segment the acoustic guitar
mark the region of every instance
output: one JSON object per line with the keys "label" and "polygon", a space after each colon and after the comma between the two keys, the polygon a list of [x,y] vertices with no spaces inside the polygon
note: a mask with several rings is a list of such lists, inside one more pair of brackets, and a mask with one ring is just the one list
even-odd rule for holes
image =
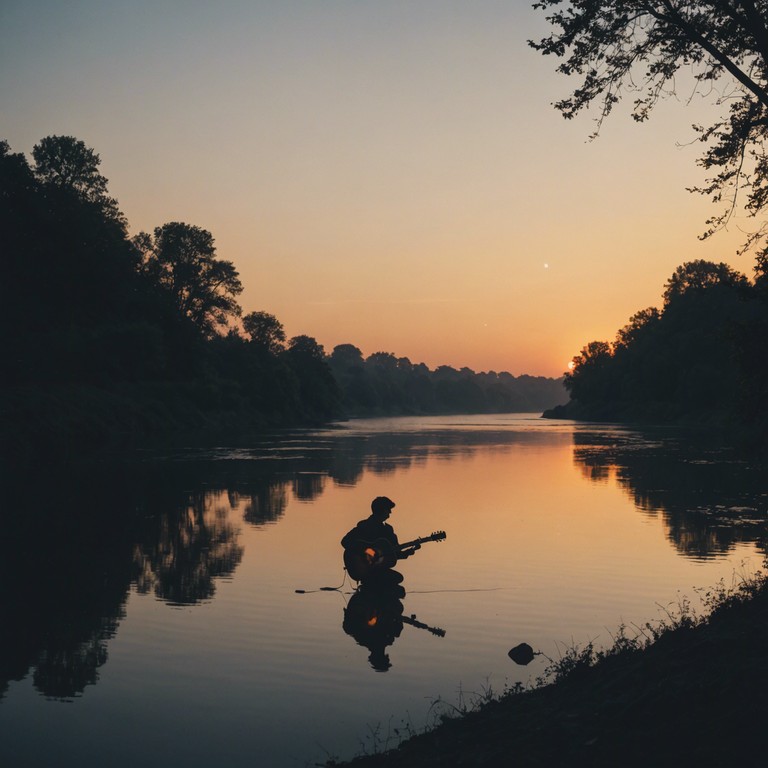
{"label": "acoustic guitar", "polygon": [[391,543],[383,539],[368,541],[359,539],[354,546],[344,550],[344,565],[351,578],[357,581],[361,581],[378,571],[382,571],[393,567],[401,554],[409,549],[430,541],[443,541],[446,537],[445,531],[437,531],[428,536],[415,539],[401,544],[396,548],[392,547]]}

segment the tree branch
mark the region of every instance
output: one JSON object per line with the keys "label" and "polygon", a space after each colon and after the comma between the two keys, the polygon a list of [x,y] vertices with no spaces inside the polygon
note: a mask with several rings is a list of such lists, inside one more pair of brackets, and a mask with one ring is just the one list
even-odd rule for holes
{"label": "tree branch", "polygon": [[731,74],[734,78],[755,95],[762,104],[768,108],[768,92],[750,77],[725,53],[712,43],[689,22],[683,18],[678,9],[668,0],[663,0],[662,4],[667,10],[669,15],[662,14],[648,4],[649,13],[659,20],[675,26],[686,34],[692,41],[697,43]]}

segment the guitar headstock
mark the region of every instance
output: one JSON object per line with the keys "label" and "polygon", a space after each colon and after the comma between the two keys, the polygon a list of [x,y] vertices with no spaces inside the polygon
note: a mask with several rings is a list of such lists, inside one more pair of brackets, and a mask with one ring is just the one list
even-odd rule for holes
{"label": "guitar headstock", "polygon": [[432,541],[443,541],[446,537],[446,531],[434,531],[428,538]]}

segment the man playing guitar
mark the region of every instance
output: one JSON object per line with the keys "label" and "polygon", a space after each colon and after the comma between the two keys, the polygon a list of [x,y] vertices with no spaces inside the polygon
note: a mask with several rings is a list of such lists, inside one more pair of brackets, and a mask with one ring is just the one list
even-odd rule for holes
{"label": "man playing guitar", "polygon": [[421,547],[420,542],[401,546],[393,528],[386,522],[396,504],[391,499],[381,496],[373,500],[371,506],[371,515],[360,522],[344,536],[341,542],[344,552],[345,566],[353,579],[369,583],[384,579],[390,584],[402,582],[402,575],[391,570],[397,560],[408,558]]}

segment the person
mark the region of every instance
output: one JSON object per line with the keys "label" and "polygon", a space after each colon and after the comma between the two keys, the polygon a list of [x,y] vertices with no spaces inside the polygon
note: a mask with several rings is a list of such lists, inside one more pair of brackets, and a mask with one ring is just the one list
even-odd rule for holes
{"label": "person", "polygon": [[342,538],[341,544],[344,549],[345,566],[351,577],[358,581],[371,584],[375,582],[399,583],[403,576],[392,570],[397,560],[408,558],[421,547],[419,543],[403,549],[393,528],[386,522],[396,504],[388,497],[380,496],[371,501],[371,516],[361,521]]}

